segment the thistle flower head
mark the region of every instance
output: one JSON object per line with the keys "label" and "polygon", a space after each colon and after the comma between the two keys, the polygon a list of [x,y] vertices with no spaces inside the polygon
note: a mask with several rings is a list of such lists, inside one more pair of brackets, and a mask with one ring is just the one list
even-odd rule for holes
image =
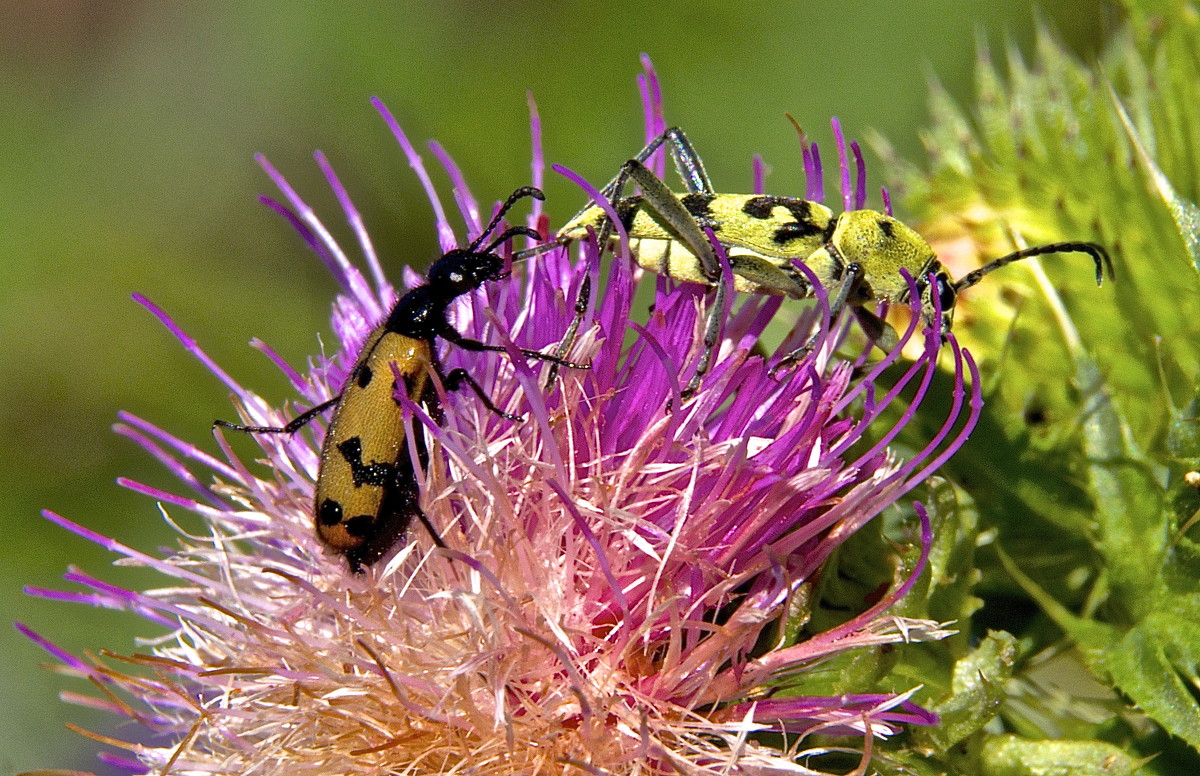
{"label": "thistle flower head", "polygon": [[[218,433],[219,458],[127,414],[117,428],[163,460],[193,492],[187,497],[124,481],[158,500],[167,516],[187,510],[205,519],[205,535],[186,535],[167,557],[148,556],[52,514],[47,517],[170,579],[164,588],[139,592],[116,589],[77,571],[67,576],[88,592],[38,594],[133,610],[170,631],[147,653],[106,660],[74,658],[42,640],[71,673],[90,678],[104,691],[100,704],[150,730],[152,743],[129,743],[128,769],[156,773],[807,773],[815,732],[867,741],[934,718],[903,695],[799,696],[784,689],[798,674],[847,649],[945,636],[935,623],[886,616],[920,569],[865,611],[833,629],[796,639],[805,594],[836,547],[925,478],[959,446],[974,423],[978,394],[964,422],[966,356],[952,343],[956,390],[944,428],[906,461],[887,449],[929,390],[940,346],[938,333],[917,333],[917,315],[901,340],[925,343],[920,356],[888,387],[879,377],[900,360],[898,347],[876,364],[834,356],[846,327],[830,319],[823,291],[777,354],[764,358],[754,350],[780,299],[744,299],[726,315],[717,357],[698,394],[684,402],[680,389],[700,357],[706,289],[658,278],[652,311],[643,323],[630,316],[640,274],[620,247],[605,277],[596,242],[545,254],[459,301],[452,322],[465,337],[506,345],[508,353],[478,353],[439,343],[444,372],[466,369],[501,410],[525,416],[517,423],[489,410],[471,391],[450,392],[435,379],[443,411],[432,415],[401,390],[396,395],[412,441],[420,433],[429,445],[428,467],[417,467],[421,507],[446,547],[415,525],[393,555],[357,576],[314,539],[311,506],[324,422],[291,435],[258,435],[264,461],[246,461],[233,450],[249,443]],[[359,270],[313,212],[264,159],[283,200],[263,200],[289,220],[342,285],[333,316],[337,350],[296,370],[256,342],[290,377],[306,408],[338,393],[365,338],[395,301],[362,220],[323,155],[316,156],[357,238],[367,273]],[[451,178],[466,236],[458,236],[418,154],[386,109],[377,104],[431,199],[443,251],[475,239],[491,213],[472,196],[459,170],[439,146],[431,151]],[[142,299],[231,390],[247,423],[279,426],[296,412],[275,408],[227,375],[161,311]],[[572,324],[584,280],[594,289],[569,357],[591,369],[564,369],[546,390],[546,368],[515,348],[551,349]],[[663,130],[657,85],[650,70],[642,80],[649,137]],[[771,377],[773,363],[815,329],[817,346],[798,364]],[[855,191],[842,147],[843,193],[862,207],[861,156]],[[804,146],[811,197],[821,173],[816,146]],[[890,428],[880,419],[904,391],[908,405]],[[535,141],[534,186],[542,183],[543,159]],[[546,225],[536,201],[527,223]],[[566,171],[596,201],[594,188]]]}

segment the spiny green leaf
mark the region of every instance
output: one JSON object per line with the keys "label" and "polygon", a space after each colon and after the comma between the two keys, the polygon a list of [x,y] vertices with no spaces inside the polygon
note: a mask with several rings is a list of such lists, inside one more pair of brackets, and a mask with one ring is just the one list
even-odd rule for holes
{"label": "spiny green leaf", "polygon": [[1166,176],[1155,163],[1150,153],[1145,147],[1124,106],[1110,86],[1110,94],[1128,137],[1159,195],[1165,203],[1179,230],[1180,235],[1188,251],[1195,269],[1200,273],[1200,209],[1194,203],[1179,195]]}
{"label": "spiny green leaf", "polygon": [[1137,774],[1146,760],[1133,757],[1114,745],[1099,741],[1032,741],[1009,735],[991,737],[983,746],[981,774],[985,776],[1119,776]]}
{"label": "spiny green leaf", "polygon": [[[1182,480],[1183,471],[1200,469],[1200,434],[1193,407],[1177,411],[1172,396],[1194,397],[1200,367],[1200,165],[1200,15],[1190,1],[1130,2],[1132,26],[1112,37],[1099,68],[1084,66],[1044,31],[1031,58],[1010,47],[997,65],[985,51],[977,79],[978,103],[964,111],[936,87],[931,100],[935,123],[922,137],[929,151],[926,171],[906,170],[907,205],[925,220],[919,226],[954,276],[1019,245],[1068,240],[1097,240],[1112,252],[1118,281],[1097,290],[1078,257],[1046,257],[1042,294],[1023,280],[1034,261],[996,273],[960,299],[954,329],[980,361],[989,401],[971,440],[944,470],[974,498],[983,530],[994,529],[996,552],[979,552],[984,582],[970,592],[986,602],[978,621],[1015,632],[1028,655],[1043,654],[1064,632],[1072,642],[1056,650],[1076,668],[1089,667],[1101,692],[1089,709],[1071,707],[1055,719],[1053,703],[1036,706],[1035,664],[1018,661],[1009,690],[1030,687],[1031,695],[1011,697],[1003,719],[1030,738],[995,738],[957,726],[946,739],[927,737],[933,750],[964,734],[958,750],[971,752],[971,770],[1001,773],[1132,773],[1145,763],[1124,752],[1149,753],[1163,749],[1162,728],[1197,748],[1194,689],[1200,646],[1200,616],[1191,603],[1200,596],[1200,542],[1179,530],[1200,508],[1200,495]],[[946,645],[941,643],[898,669],[945,671]],[[1038,736],[1091,736],[1092,742],[1037,742]],[[1180,751],[1171,762],[1195,762],[1196,752]],[[947,685],[943,674],[930,687]]]}
{"label": "spiny green leaf", "polygon": [[[1157,337],[1165,337],[1166,347],[1194,352],[1200,339],[1196,274],[1179,238],[1179,230],[1159,195],[1146,185],[1145,173],[1110,101],[1096,94],[1102,81],[1043,33],[1032,65],[1011,51],[1007,79],[987,60],[979,67],[985,95],[970,121],[943,96],[934,97],[943,123],[924,133],[931,157],[927,183],[907,186],[914,195],[905,201],[926,219],[922,230],[939,246],[959,245],[966,235],[980,248],[980,261],[1011,250],[1014,233],[1031,243],[1068,239],[1097,239],[1110,248],[1117,266],[1118,282],[1097,291],[1076,257],[1048,257],[1042,261],[1071,310],[1084,345],[1095,354],[1116,396],[1150,397],[1161,391],[1152,349]],[[1005,402],[1015,409],[1033,398],[1057,417],[1072,416],[1072,397],[1063,393],[1073,368],[1058,342],[1047,338],[1041,326],[1047,311],[1041,301],[1025,292],[1016,330],[1009,328],[1017,307],[1000,297],[1001,291],[1019,289],[1023,271],[1015,268],[991,276],[961,301],[955,327],[990,373],[1000,352],[1020,368],[1006,370],[1001,384]],[[1147,68],[1129,36],[1119,36],[1106,56],[1105,76],[1142,96],[1131,103],[1143,107],[1150,121],[1165,121],[1153,88],[1168,67]],[[1143,398],[1123,408],[1136,435],[1152,434],[1161,426],[1162,414]],[[1166,137],[1190,143],[1196,134],[1193,123],[1173,129]],[[1197,88],[1182,77],[1171,80],[1189,100]],[[1172,163],[1182,166],[1187,155],[1171,155]],[[972,266],[950,265],[956,275]],[[1196,360],[1187,356],[1174,359],[1186,365]],[[1177,389],[1187,384],[1172,377]]]}
{"label": "spiny green leaf", "polygon": [[1195,748],[1200,750],[1200,707],[1191,689],[1196,684],[1196,667],[1200,658],[1200,598],[1192,596],[1175,602],[1171,610],[1152,614],[1132,629],[1104,654],[1104,664],[1122,691],[1171,733],[1181,738]]}
{"label": "spiny green leaf", "polygon": [[1109,581],[1125,610],[1137,617],[1148,613],[1160,594],[1168,538],[1162,505],[1162,493],[1151,464],[1129,443],[1127,430],[1094,363],[1081,352],[1076,352],[1077,379],[1086,398],[1083,410],[1083,445],[1088,459],[1089,484],[1096,506],[1097,532],[1096,547],[1104,557]]}
{"label": "spiny green leaf", "polygon": [[1006,697],[1005,684],[1011,676],[1017,650],[1015,641],[1011,635],[1003,632],[990,632],[976,649],[954,664],[951,690],[930,707],[942,717],[938,727],[915,730],[912,735],[916,745],[944,752],[980,731],[999,711]]}

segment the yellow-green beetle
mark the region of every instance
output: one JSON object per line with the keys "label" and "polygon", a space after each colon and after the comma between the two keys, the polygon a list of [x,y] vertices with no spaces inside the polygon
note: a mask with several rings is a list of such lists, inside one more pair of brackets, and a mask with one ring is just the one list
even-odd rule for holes
{"label": "yellow-green beetle", "polygon": [[[715,193],[700,158],[680,128],[670,128],[647,145],[600,191],[612,204],[628,237],[633,257],[642,268],[679,280],[716,287],[717,298],[710,309],[705,332],[705,349],[684,395],[693,394],[708,366],[717,340],[727,284],[743,293],[781,295],[799,299],[812,296],[811,284],[797,265],[804,265],[829,292],[831,315],[850,305],[869,337],[886,347],[894,341],[894,332],[867,307],[881,302],[906,304],[911,289],[900,270],[906,270],[914,280],[926,324],[935,325],[935,311],[940,308],[942,331],[949,330],[957,294],[1000,266],[1033,256],[1063,252],[1084,252],[1095,260],[1097,283],[1102,283],[1105,265],[1113,277],[1111,260],[1103,247],[1093,242],[1062,242],[1028,248],[995,260],[953,282],[928,243],[913,229],[886,213],[864,209],[836,214],[823,204],[791,197]],[[514,255],[517,259],[587,238],[589,228],[611,245],[617,240],[613,225],[603,208],[591,201],[560,230],[552,242]],[[644,164],[665,142],[687,190],[676,194]],[[728,256],[732,283],[724,282],[720,262],[705,230],[709,228]],[[786,356],[776,368],[796,361],[810,350],[812,342]],[[630,180],[642,190],[640,195],[622,196]]]}

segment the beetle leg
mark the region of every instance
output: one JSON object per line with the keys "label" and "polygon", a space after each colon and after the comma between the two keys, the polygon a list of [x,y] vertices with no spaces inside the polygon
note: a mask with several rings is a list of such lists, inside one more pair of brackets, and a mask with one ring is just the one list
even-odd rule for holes
{"label": "beetle leg", "polygon": [[[474,339],[464,337],[450,325],[438,332],[439,336],[464,349],[475,352],[496,352],[507,353],[508,349],[501,345],[490,345]],[[535,350],[517,347],[517,350],[527,357],[564,367],[579,369],[589,369],[591,364],[584,364],[568,361],[552,354],[548,354]]]}
{"label": "beetle leg", "polygon": [[442,376],[442,381],[448,391],[458,390],[464,383],[470,387],[487,409],[511,421],[521,421],[523,416],[505,412],[497,407],[474,378],[463,368],[456,368],[446,375]]}
{"label": "beetle leg", "polygon": [[855,306],[853,311],[861,327],[869,340],[885,352],[892,350],[899,342],[898,335],[892,326],[873,312],[861,306]]}
{"label": "beetle leg", "polygon": [[721,269],[712,246],[697,220],[659,178],[637,159],[630,159],[622,168],[628,172],[630,178],[641,188],[643,195],[643,206],[651,209],[660,216],[683,244],[700,260],[703,273],[714,285],[721,274]]}
{"label": "beetle leg", "polygon": [[[670,127],[648,143],[631,159],[644,165],[662,145],[666,142],[676,169],[688,193],[714,194],[714,190],[701,160],[683,131],[677,127]],[[612,201],[623,196],[625,187],[628,183],[630,176],[629,172],[624,166],[620,172],[599,191]],[[589,201],[575,217],[580,216],[596,203]]]}
{"label": "beetle leg", "polygon": [[241,432],[252,433],[265,433],[292,434],[309,423],[320,414],[333,406],[341,399],[341,393],[313,407],[299,415],[282,427],[253,426],[238,424],[218,419],[213,422],[213,427],[221,427]]}
{"label": "beetle leg", "polygon": [[[571,322],[552,355],[557,359],[563,359],[570,351],[574,344],[578,332],[582,324],[589,304],[591,291],[591,275],[585,271],[575,303],[574,316]],[[551,362],[544,385],[543,390],[547,392],[551,390],[557,378],[559,364]]]}
{"label": "beetle leg", "polygon": [[729,284],[723,281],[717,284],[715,298],[708,311],[703,343],[704,347],[692,377],[686,387],[682,392],[682,398],[686,400],[696,393],[703,378],[711,366],[712,356],[719,341],[723,314],[725,310]]}
{"label": "beetle leg", "polygon": [[[855,262],[845,266],[844,272],[835,287],[835,294],[829,305],[829,313],[831,325],[835,324],[838,318],[862,280],[864,273],[862,267]],[[769,374],[773,376],[780,370],[788,367],[809,355],[815,348],[820,331],[813,334],[805,344],[789,353],[769,369]]]}
{"label": "beetle leg", "polygon": [[[688,192],[692,193],[715,194],[714,190],[701,160],[688,139],[681,129],[677,127],[673,127],[666,130],[659,138],[664,138],[670,142],[671,155],[677,170]],[[649,157],[648,153],[645,157],[638,160],[645,162]]]}
{"label": "beetle leg", "polygon": [[[713,195],[714,189],[701,160],[682,129],[672,126],[650,141],[631,159],[624,164],[618,174],[601,189],[601,193],[615,205],[621,200],[631,180],[642,190],[646,206],[651,208],[671,226],[683,244],[697,256],[703,272],[718,289],[714,306],[709,311],[705,329],[704,348],[695,372],[683,394],[685,399],[695,393],[702,377],[710,368],[713,352],[719,339],[721,320],[726,301],[725,278],[711,245],[694,217],[683,206],[662,180],[644,165],[665,143],[687,192]],[[556,376],[559,363],[570,350],[586,313],[591,291],[590,278],[584,278],[576,302],[574,319],[554,352],[548,377],[544,387],[549,391]],[[597,236],[600,247],[607,245],[614,229],[613,224],[606,218]],[[549,250],[545,245],[514,256],[524,258]],[[596,203],[590,200],[574,218],[580,217]]]}

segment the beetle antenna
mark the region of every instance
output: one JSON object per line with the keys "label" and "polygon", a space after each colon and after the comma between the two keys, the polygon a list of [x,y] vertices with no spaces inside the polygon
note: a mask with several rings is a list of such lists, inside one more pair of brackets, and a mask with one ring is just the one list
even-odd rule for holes
{"label": "beetle antenna", "polygon": [[[532,186],[523,186],[514,191],[504,202],[488,224],[474,241],[468,246],[467,251],[471,253],[478,252],[479,247],[490,233],[494,230],[510,209],[521,199],[528,197],[541,201],[545,201],[545,194],[539,189]],[[536,237],[540,240],[540,234]]]}
{"label": "beetle antenna", "polygon": [[536,240],[541,240],[542,236],[538,231],[532,228],[524,226],[515,226],[507,229],[494,239],[490,245],[481,252],[486,253],[493,253],[497,247],[517,236],[524,236]]}
{"label": "beetle antenna", "polygon": [[1068,253],[1077,252],[1089,254],[1095,260],[1097,285],[1102,285],[1105,267],[1110,279],[1115,281],[1115,273],[1111,259],[1106,249],[1097,243],[1087,242],[1058,242],[1019,250],[997,259],[969,273],[953,284],[956,293],[977,283],[985,276],[993,271],[1010,263],[1037,256],[1055,253]]}

